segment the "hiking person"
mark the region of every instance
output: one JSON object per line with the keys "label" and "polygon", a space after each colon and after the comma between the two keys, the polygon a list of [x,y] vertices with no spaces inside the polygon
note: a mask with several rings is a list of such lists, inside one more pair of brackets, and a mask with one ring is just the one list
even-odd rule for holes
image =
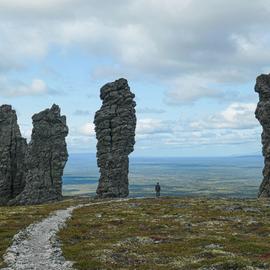
{"label": "hiking person", "polygon": [[161,188],[159,183],[158,181],[155,187],[156,195],[156,197],[160,197],[160,192]]}

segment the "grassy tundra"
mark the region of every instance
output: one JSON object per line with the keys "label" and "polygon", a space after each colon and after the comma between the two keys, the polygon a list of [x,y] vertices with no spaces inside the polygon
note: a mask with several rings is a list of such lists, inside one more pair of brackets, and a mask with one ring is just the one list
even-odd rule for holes
{"label": "grassy tundra", "polygon": [[[67,226],[60,231],[58,235],[62,242],[64,256],[75,263],[74,267],[79,270],[100,269],[180,269],[223,270],[244,269],[249,270],[270,269],[270,209],[268,201],[258,200],[222,199],[192,198],[165,198],[152,199],[106,202],[99,204],[85,206],[74,211],[72,218],[67,222]],[[13,235],[33,222],[40,220],[55,210],[82,203],[89,203],[89,200],[72,199],[57,203],[35,206],[0,207],[0,252],[1,258],[7,248],[11,243]],[[5,266],[0,258],[0,266]]]}
{"label": "grassy tundra", "polygon": [[[68,221],[67,227],[60,231],[59,236],[63,243],[63,250],[66,258],[75,262],[75,268],[80,270],[93,269],[173,269],[231,269],[270,269],[270,212],[269,203],[265,201],[247,200],[192,198],[163,198],[161,199],[151,199],[133,200],[85,207],[75,210],[73,217]],[[214,264],[215,268],[209,268]]]}

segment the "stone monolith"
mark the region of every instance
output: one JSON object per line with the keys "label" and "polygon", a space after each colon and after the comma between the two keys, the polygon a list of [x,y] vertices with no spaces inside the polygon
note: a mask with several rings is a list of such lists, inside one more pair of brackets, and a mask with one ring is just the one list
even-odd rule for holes
{"label": "stone monolith", "polygon": [[54,104],[52,107],[32,116],[33,126],[31,140],[27,149],[25,163],[26,163],[27,171],[25,179],[26,184],[23,191],[16,199],[11,202],[11,204],[38,204],[50,201],[60,200],[62,197],[62,176],[65,165],[68,158],[67,147],[65,139],[68,133],[68,128],[66,124],[66,117],[60,115],[60,107]]}
{"label": "stone monolith", "polygon": [[25,169],[24,158],[27,145],[26,139],[22,138],[19,127],[17,123],[17,116],[15,110],[14,111],[10,105],[2,105],[0,108],[0,204],[6,204],[10,200],[17,196],[24,188],[24,179]]}
{"label": "stone monolith", "polygon": [[263,131],[262,132],[261,139],[263,147],[262,151],[264,158],[263,179],[259,189],[258,197],[270,197],[270,74],[268,75],[263,74],[263,75],[258,76],[256,81],[255,90],[259,95],[259,101],[256,108],[255,115],[258,120],[262,126]]}
{"label": "stone monolith", "polygon": [[134,100],[135,95],[130,90],[130,88],[126,79],[119,79],[114,82],[105,84],[100,91],[100,97],[102,101],[101,109],[96,112],[94,121],[97,141],[97,163],[100,170],[100,175],[98,187],[96,192],[98,197],[126,197],[129,193],[129,184],[128,180],[129,166],[129,154],[134,150],[136,121],[135,108],[136,104]]}

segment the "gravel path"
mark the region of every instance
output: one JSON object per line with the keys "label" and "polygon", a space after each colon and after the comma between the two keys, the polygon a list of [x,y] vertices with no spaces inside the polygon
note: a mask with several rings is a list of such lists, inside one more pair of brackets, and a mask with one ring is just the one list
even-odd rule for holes
{"label": "gravel path", "polygon": [[56,235],[59,230],[64,226],[67,219],[71,217],[73,210],[85,206],[90,206],[98,204],[103,204],[122,201],[127,199],[120,199],[118,200],[106,201],[102,202],[92,203],[70,207],[64,210],[59,210],[55,212],[47,218],[44,219],[40,222],[32,224],[14,236],[12,246],[8,248],[5,257],[4,255],[4,260],[8,267],[1,270],[72,270],[73,263],[65,260],[62,254],[60,242],[57,240]]}
{"label": "gravel path", "polygon": [[64,210],[58,210],[52,215],[38,223],[34,223],[14,236],[12,246],[8,248],[4,260],[8,267],[2,270],[28,270],[32,269],[41,270],[67,270],[72,269],[72,263],[65,260],[62,254],[59,241],[55,237],[60,228],[63,227],[66,221],[71,215],[74,209],[81,206],[77,206],[75,207],[70,207]]}

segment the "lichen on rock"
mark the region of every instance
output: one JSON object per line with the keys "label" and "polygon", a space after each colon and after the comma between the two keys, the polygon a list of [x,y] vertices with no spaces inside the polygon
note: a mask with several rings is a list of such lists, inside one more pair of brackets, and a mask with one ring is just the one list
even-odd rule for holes
{"label": "lichen on rock", "polygon": [[258,197],[270,197],[270,74],[268,75],[263,74],[258,76],[256,81],[255,90],[259,95],[259,101],[256,108],[255,115],[258,120],[262,126],[263,130],[261,137],[262,144],[263,146],[262,151],[264,158],[263,180],[260,186],[259,190]]}
{"label": "lichen on rock", "polygon": [[100,170],[100,177],[97,192],[97,197],[126,197],[129,193],[128,185],[129,159],[128,155],[134,150],[136,121],[135,108],[136,104],[134,100],[135,95],[130,90],[127,80],[122,78],[114,82],[105,84],[100,91],[100,97],[103,103],[100,109],[96,112],[94,121],[97,141],[97,163]]}
{"label": "lichen on rock", "polygon": [[11,199],[15,197],[23,190],[24,186],[24,179],[25,169],[24,158],[27,145],[26,139],[24,139],[21,135],[19,127],[17,123],[17,116],[15,110],[14,111],[10,105],[2,105],[0,108],[0,204],[5,204]]}
{"label": "lichen on rock", "polygon": [[26,154],[25,160],[27,171],[25,178],[26,185],[22,193],[14,200],[9,203],[13,204],[37,204],[49,201],[60,200],[62,197],[62,178],[63,172],[68,156],[65,138],[68,133],[68,128],[66,124],[66,117],[60,115],[60,107],[54,104],[52,107],[34,115],[32,118],[33,122],[33,127],[31,139]]}

